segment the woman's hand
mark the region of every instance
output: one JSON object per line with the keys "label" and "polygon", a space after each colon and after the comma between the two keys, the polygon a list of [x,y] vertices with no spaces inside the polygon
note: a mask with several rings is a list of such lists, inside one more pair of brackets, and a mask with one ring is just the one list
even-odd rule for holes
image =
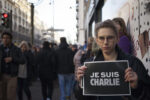
{"label": "woman's hand", "polygon": [[138,84],[138,77],[137,73],[133,71],[131,67],[130,67],[126,69],[125,72],[125,80],[126,82],[130,82],[131,89],[132,87],[133,89],[137,88]]}
{"label": "woman's hand", "polygon": [[85,66],[80,66],[82,67],[78,67],[77,72],[77,81],[79,81],[80,82],[82,77],[84,76],[85,70],[88,68]]}

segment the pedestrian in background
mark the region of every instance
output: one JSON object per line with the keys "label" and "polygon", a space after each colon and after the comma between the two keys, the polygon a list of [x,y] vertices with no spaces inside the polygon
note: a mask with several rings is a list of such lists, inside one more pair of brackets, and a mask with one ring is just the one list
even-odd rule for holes
{"label": "pedestrian in background", "polygon": [[13,38],[11,33],[9,32],[3,32],[1,36],[2,40],[2,46],[1,44],[0,48],[2,52],[0,56],[1,65],[0,68],[1,66],[2,81],[1,79],[2,83],[2,100],[16,100],[17,90],[16,91],[17,87],[17,83],[18,69],[19,64],[24,64],[25,62],[25,60],[21,52],[21,50],[12,43],[12,38]]}
{"label": "pedestrian in background", "polygon": [[84,41],[83,49],[86,50],[87,48],[87,41]]}
{"label": "pedestrian in background", "polygon": [[39,65],[38,65],[36,60],[37,56],[38,52],[39,54],[40,49],[36,49],[40,47],[32,45],[31,51],[33,55],[34,59],[34,73],[33,71],[34,75],[33,73],[34,77],[35,82],[37,80],[39,80]]}
{"label": "pedestrian in background", "polygon": [[37,55],[36,61],[39,67],[39,77],[41,82],[42,92],[43,100],[52,100],[53,86],[53,81],[55,77],[55,57],[54,53],[55,54],[52,48],[49,47],[49,42],[46,41],[43,43],[43,47]]}
{"label": "pedestrian in background", "polygon": [[[75,56],[78,51],[77,45],[74,44],[74,45],[72,45],[72,48],[71,48],[73,52],[73,63],[74,63],[74,67],[75,67],[74,69],[76,68],[76,59],[74,59]],[[75,72],[75,71],[74,72]],[[75,73],[74,74],[75,74]]]}
{"label": "pedestrian in background", "polygon": [[[79,48],[75,55],[74,56],[73,63],[74,61],[75,68],[74,73],[75,71],[75,76],[76,76],[76,72],[78,67],[81,66],[81,58],[83,54],[84,51],[82,46],[80,47]],[[76,77],[74,78],[76,79]]]}
{"label": "pedestrian in background", "polygon": [[[83,62],[92,61],[94,57],[94,54],[96,50],[93,52],[92,50],[94,49],[92,48],[93,46],[95,50],[95,47],[93,45],[94,41],[93,37],[89,37],[88,40],[87,49],[83,51],[82,49],[77,52],[77,55],[75,55],[74,60],[76,67],[76,71],[75,76],[77,81],[77,71],[78,67],[79,67],[85,63]],[[85,98],[81,95],[82,93],[83,92],[79,90],[82,90],[78,87],[80,83],[78,82],[76,82],[75,91],[75,96],[77,100],[87,100],[87,98]]]}
{"label": "pedestrian in background", "polygon": [[133,49],[132,51],[133,48],[131,42],[131,38],[127,32],[127,30],[124,19],[120,17],[116,17],[118,18],[114,18],[113,20],[116,24],[117,29],[119,34],[118,33],[119,39],[118,46],[125,52],[131,54],[132,54]]}
{"label": "pedestrian in background", "polygon": [[91,60],[89,59],[93,59],[93,55],[94,56],[92,52],[92,46],[94,39],[93,37],[89,37],[88,40],[86,51],[85,49],[84,52],[82,54],[81,61],[80,59],[82,65],[85,61]]}
{"label": "pedestrian in background", "polygon": [[87,49],[83,55],[82,53],[82,56],[80,60],[82,65],[83,65],[85,61],[90,61],[88,60],[93,59],[93,55],[94,56],[92,52],[92,43],[90,43],[87,45]]}
{"label": "pedestrian in background", "polygon": [[27,42],[28,48],[29,46],[28,51],[28,55],[29,53],[31,60],[32,58],[31,68],[32,66],[32,71],[33,71],[31,75],[32,81],[30,82],[32,86],[32,82],[37,80],[38,75],[37,77],[38,74],[37,69],[39,68],[36,67],[35,56],[33,52],[32,51],[32,47],[31,43]]}
{"label": "pedestrian in background", "polygon": [[[73,44],[71,49],[73,52],[73,59],[75,55],[78,50],[77,45],[75,44]],[[75,84],[76,86],[75,74],[75,70],[74,73],[74,74],[72,82],[72,88],[74,94]],[[74,65],[74,69],[75,69],[75,63]]]}
{"label": "pedestrian in background", "polygon": [[65,37],[61,37],[63,38],[60,38],[60,43],[59,47],[56,51],[56,57],[57,69],[59,84],[59,86],[61,94],[60,100],[70,100],[71,98],[72,85],[73,81],[72,81],[74,77],[74,71],[73,56],[74,56],[73,52],[69,47],[69,45],[68,45]]}
{"label": "pedestrian in background", "polygon": [[24,64],[20,64],[19,66],[18,79],[18,89],[17,87],[18,91],[18,100],[23,100],[23,91],[24,91],[26,95],[28,100],[32,100],[31,96],[31,92],[29,88],[31,80],[33,75],[31,74],[34,72],[33,69],[33,62],[34,64],[33,55],[32,57],[30,50],[29,52],[29,47],[27,42],[26,41],[22,41],[19,46],[22,52],[25,59],[25,63]]}

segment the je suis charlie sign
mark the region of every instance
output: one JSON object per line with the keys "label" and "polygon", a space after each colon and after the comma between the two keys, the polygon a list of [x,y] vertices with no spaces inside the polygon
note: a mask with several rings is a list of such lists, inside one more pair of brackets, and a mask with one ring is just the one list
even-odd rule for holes
{"label": "je suis charlie sign", "polygon": [[127,60],[121,60],[119,61],[103,61],[87,62],[83,63],[87,66],[87,71],[86,69],[85,74],[82,81],[83,81],[83,95],[101,96],[118,96],[129,95],[131,94],[131,90],[130,87],[129,82],[125,82],[125,78],[124,77],[125,73],[125,69],[129,66]]}

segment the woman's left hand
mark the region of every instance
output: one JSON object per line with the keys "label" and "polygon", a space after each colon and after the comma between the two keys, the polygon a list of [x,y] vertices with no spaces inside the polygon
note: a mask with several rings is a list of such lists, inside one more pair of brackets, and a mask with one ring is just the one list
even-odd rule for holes
{"label": "woman's left hand", "polygon": [[137,73],[133,71],[131,67],[130,67],[126,69],[125,72],[125,80],[126,82],[130,82],[131,89],[132,87],[133,89],[137,88],[138,84],[138,77]]}

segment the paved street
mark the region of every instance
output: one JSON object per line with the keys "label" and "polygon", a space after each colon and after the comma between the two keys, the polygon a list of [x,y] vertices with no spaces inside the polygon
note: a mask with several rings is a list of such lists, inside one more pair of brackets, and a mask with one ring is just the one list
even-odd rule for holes
{"label": "paved street", "polygon": [[[42,100],[41,90],[40,81],[37,81],[33,83],[31,87],[32,96],[33,100]],[[60,94],[58,83],[56,80],[54,83],[54,87],[53,100],[59,100]],[[76,100],[74,97],[74,95],[72,95],[72,99],[70,100]],[[26,98],[25,94],[24,97],[25,99],[23,100],[26,100]]]}

